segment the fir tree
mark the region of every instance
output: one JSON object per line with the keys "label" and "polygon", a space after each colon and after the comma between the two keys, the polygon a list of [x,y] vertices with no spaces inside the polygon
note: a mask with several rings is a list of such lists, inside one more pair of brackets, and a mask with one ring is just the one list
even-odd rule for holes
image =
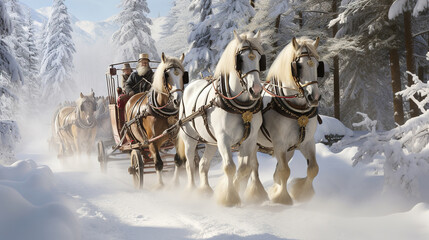
{"label": "fir tree", "polygon": [[46,32],[46,38],[44,44],[47,47],[44,49],[40,74],[42,79],[43,87],[42,95],[44,98],[57,99],[57,101],[65,100],[73,95],[75,88],[75,83],[72,78],[73,64],[73,55],[75,52],[75,47],[71,35],[72,29],[68,12],[63,0],[54,0],[51,15],[48,22]]}
{"label": "fir tree", "polygon": [[26,25],[25,19],[25,15],[20,4],[19,4],[17,0],[7,0],[6,7],[7,5],[9,16],[13,26],[11,34],[6,39],[12,49],[13,54],[19,65],[23,73],[24,77],[24,82],[30,74],[27,67],[28,61],[29,52],[27,47],[25,44],[27,40]]}
{"label": "fir tree", "polygon": [[193,11],[195,16],[199,16],[199,22],[192,25],[192,30],[188,38],[188,43],[191,43],[190,49],[186,55],[185,60],[185,64],[188,68],[192,79],[198,78],[200,73],[205,77],[211,74],[208,69],[214,70],[213,60],[216,53],[211,48],[212,42],[212,38],[211,26],[213,23],[211,18],[212,16],[212,0],[194,0],[190,6],[189,9]]}
{"label": "fir tree", "polygon": [[20,138],[18,126],[14,120],[16,114],[14,110],[19,99],[14,93],[21,84],[23,77],[18,64],[11,53],[11,50],[3,39],[10,35],[12,31],[12,23],[7,12],[7,9],[3,1],[0,1],[0,139],[2,143],[0,146],[0,160],[13,161],[15,144]]}
{"label": "fir tree", "polygon": [[136,59],[140,53],[148,53],[150,58],[156,60],[160,60],[154,41],[151,36],[151,32],[149,27],[152,23],[151,19],[145,15],[150,12],[146,0],[122,0],[121,4],[122,10],[115,20],[122,26],[119,30],[113,34],[112,39],[113,43],[118,48],[116,57],[118,61],[124,61]]}
{"label": "fir tree", "polygon": [[24,89],[26,93],[24,96],[24,101],[33,105],[38,102],[41,97],[41,82],[39,76],[40,63],[39,60],[39,50],[36,45],[36,42],[34,34],[34,25],[29,12],[27,15],[27,38],[24,44],[28,52],[27,63],[25,67],[28,73],[27,80],[24,86]]}
{"label": "fir tree", "polygon": [[215,12],[214,19],[217,23],[214,27],[216,32],[213,36],[214,38],[214,48],[219,52],[215,58],[215,62],[217,62],[227,45],[233,38],[233,31],[235,30],[239,33],[244,32],[244,28],[250,22],[251,18],[255,15],[255,11],[248,0],[226,0],[218,3],[214,6],[216,10]]}
{"label": "fir tree", "polygon": [[341,8],[343,10],[339,15],[337,19],[333,20],[330,25],[336,22],[341,25],[337,34],[338,39],[349,37],[355,38],[361,51],[344,51],[341,55],[340,60],[342,58],[340,76],[342,80],[340,85],[343,92],[341,95],[341,114],[343,122],[349,125],[353,122],[357,121],[355,113],[357,111],[367,113],[370,118],[376,119],[381,129],[387,129],[394,126],[393,111],[393,98],[390,75],[389,51],[392,47],[399,46],[401,42],[396,31],[396,25],[401,25],[397,22],[389,22],[387,16],[390,0],[375,1],[371,0],[358,1],[356,0],[345,3]]}
{"label": "fir tree", "polygon": [[189,23],[194,21],[195,16],[189,11],[189,7],[191,3],[191,0],[176,0],[173,2],[173,6],[170,10],[166,22],[162,27],[163,27],[162,37],[157,44],[163,52],[169,55],[174,56],[179,56],[183,53],[188,51],[189,45],[187,40],[192,28]]}
{"label": "fir tree", "polygon": [[[267,54],[267,58],[268,64],[272,63],[277,55],[293,36],[289,29],[293,27],[293,24],[290,16],[281,16],[289,9],[288,1],[280,0],[261,0],[256,2],[255,8],[256,12],[255,16],[251,20],[250,24],[246,28],[246,30],[256,33],[257,31],[261,31],[261,38],[264,49]],[[284,26],[281,26],[282,18],[287,18],[288,20]],[[288,38],[286,39],[281,38],[281,36],[288,36]]]}

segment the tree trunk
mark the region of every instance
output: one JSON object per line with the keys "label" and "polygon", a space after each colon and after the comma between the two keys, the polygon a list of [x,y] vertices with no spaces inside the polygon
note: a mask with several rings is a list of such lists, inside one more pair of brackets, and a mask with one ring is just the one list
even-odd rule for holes
{"label": "tree trunk", "polygon": [[[276,18],[275,23],[275,35],[278,36],[279,29],[280,25],[281,15],[280,13]],[[273,44],[273,49],[274,49],[272,54],[274,55],[272,56],[276,56],[277,54],[277,50],[279,45],[279,41],[277,37],[276,39],[277,39]]]}
{"label": "tree trunk", "polygon": [[299,25],[299,29],[302,29],[303,25],[303,16],[302,11],[300,11],[298,12],[299,20],[298,18]]}
{"label": "tree trunk", "polygon": [[427,81],[425,78],[424,70],[425,70],[423,66],[419,66],[418,69],[418,74],[417,74],[419,78],[422,82],[426,83]]}
{"label": "tree trunk", "polygon": [[396,123],[400,125],[404,125],[404,117],[403,104],[402,97],[395,94],[400,91],[401,91],[401,87],[400,70],[399,60],[398,49],[390,49],[390,67],[391,73],[393,98],[394,118]]}
{"label": "tree trunk", "polygon": [[[333,63],[334,71],[333,69],[334,91],[334,117],[340,120],[340,94],[339,73],[339,59],[338,55],[333,58]],[[338,16],[337,11],[337,0],[333,0],[332,3],[332,11],[334,14],[333,18],[335,18]],[[335,38],[336,34],[338,30],[338,26],[336,23],[333,27],[333,37]]]}
{"label": "tree trunk", "polygon": [[[406,56],[407,67],[407,71],[412,72],[410,73],[415,73],[415,67],[413,53],[413,40],[411,30],[411,13],[410,11],[406,11],[405,13],[404,11],[404,29],[405,37],[404,35],[405,40]],[[420,112],[416,104],[410,99],[409,101],[410,107],[410,116],[413,117],[420,115]],[[411,86],[413,83],[412,76],[408,74],[408,86]]]}

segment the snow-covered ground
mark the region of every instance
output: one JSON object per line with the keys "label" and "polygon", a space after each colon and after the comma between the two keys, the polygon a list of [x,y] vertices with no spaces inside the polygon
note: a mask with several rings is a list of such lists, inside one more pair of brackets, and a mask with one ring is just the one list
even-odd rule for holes
{"label": "snow-covered ground", "polygon": [[[239,207],[229,208],[218,206],[213,198],[202,197],[185,189],[186,179],[184,173],[181,179],[181,186],[177,188],[167,182],[172,178],[170,173],[165,173],[166,187],[161,190],[154,190],[156,179],[155,175],[146,175],[144,188],[141,192],[134,189],[131,176],[127,174],[128,160],[109,163],[107,175],[101,173],[95,155],[88,159],[77,160],[71,159],[61,162],[49,153],[46,141],[47,134],[42,126],[29,138],[24,138],[18,159],[33,159],[17,162],[10,166],[0,165],[0,233],[1,239],[141,239],[409,239],[429,239],[429,233],[429,189],[424,190],[423,199],[416,203],[391,191],[383,191],[383,171],[380,159],[369,165],[358,165],[353,168],[351,159],[357,150],[356,146],[349,147],[337,153],[333,153],[325,144],[317,143],[317,158],[321,169],[314,183],[316,195],[309,203],[296,203],[292,206],[279,205],[268,202],[258,205],[249,205],[244,203]],[[260,164],[260,175],[262,182],[267,189],[271,186],[276,160],[270,156],[260,153],[258,157]],[[291,177],[301,177],[306,175],[306,161],[298,151],[291,162]],[[210,182],[214,188],[223,174],[219,162],[215,160],[210,171]],[[334,126],[335,131],[346,131],[333,121],[324,118],[325,122]],[[428,182],[429,178],[422,176],[422,183]],[[27,128],[22,132],[29,132]]]}

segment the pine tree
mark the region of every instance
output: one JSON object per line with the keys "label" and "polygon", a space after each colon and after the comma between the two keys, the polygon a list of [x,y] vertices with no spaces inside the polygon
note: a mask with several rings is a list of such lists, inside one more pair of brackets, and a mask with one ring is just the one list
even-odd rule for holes
{"label": "pine tree", "polygon": [[191,27],[190,22],[195,22],[195,16],[189,11],[189,7],[191,3],[191,0],[175,0],[173,3],[173,7],[171,8],[167,17],[166,22],[162,27],[163,28],[162,37],[157,44],[163,52],[169,55],[174,56],[179,56],[183,53],[188,51],[189,45],[187,40],[192,28]]}
{"label": "pine tree", "polygon": [[75,47],[71,35],[72,29],[68,12],[63,0],[54,0],[51,15],[48,22],[46,31],[46,38],[44,44],[47,47],[44,49],[40,73],[42,80],[43,89],[42,94],[43,98],[56,99],[57,101],[62,101],[72,96],[76,86],[72,78],[73,64],[73,55],[75,52]]}
{"label": "pine tree", "polygon": [[[267,61],[269,65],[273,62],[276,56],[293,36],[289,29],[293,28],[293,24],[291,20],[291,16],[281,16],[289,9],[288,1],[280,0],[261,0],[256,2],[255,8],[256,12],[255,16],[251,20],[250,24],[246,27],[246,31],[250,31],[255,33],[260,30],[262,42],[264,49],[267,54]],[[282,18],[287,18],[286,25],[284,26],[280,26]],[[282,38],[282,36],[288,36],[287,39]]]}
{"label": "pine tree", "polygon": [[12,30],[11,35],[6,38],[6,40],[9,44],[12,49],[14,56],[18,63],[23,73],[24,77],[24,82],[30,74],[27,67],[29,53],[28,49],[25,45],[27,38],[26,28],[25,15],[20,4],[19,4],[17,0],[7,0],[6,7],[7,5],[9,16],[13,26]]}
{"label": "pine tree", "polygon": [[212,0],[194,0],[190,5],[189,9],[194,12],[194,15],[199,16],[199,22],[192,25],[192,30],[188,38],[188,43],[191,43],[190,49],[187,53],[185,57],[185,64],[188,68],[192,79],[198,78],[200,73],[205,77],[211,75],[208,69],[214,70],[213,60],[216,53],[211,48],[212,42],[212,38],[211,26],[213,23],[211,18],[212,16]]}
{"label": "pine tree", "polygon": [[245,25],[248,25],[251,19],[255,15],[255,11],[248,0],[224,0],[226,1],[219,2],[214,6],[215,10],[214,20],[218,23],[212,27],[216,28],[215,29],[214,39],[214,47],[218,52],[214,62],[217,62],[227,45],[233,38],[233,31],[235,30],[239,33],[244,32]]}
{"label": "pine tree", "polygon": [[19,99],[14,93],[21,84],[23,80],[23,77],[18,64],[11,53],[11,50],[3,39],[10,35],[12,31],[12,22],[7,12],[7,9],[3,1],[0,1],[0,139],[2,143],[0,145],[0,160],[13,161],[14,157],[13,153],[15,146],[15,142],[19,140],[19,130],[16,122],[12,121],[15,117],[15,108]]}
{"label": "pine tree", "polygon": [[342,11],[338,17],[331,25],[336,21],[340,23],[340,27],[337,37],[341,38],[349,36],[358,39],[358,45],[361,51],[346,51],[341,55],[342,63],[340,74],[342,80],[341,87],[343,91],[341,98],[342,107],[341,112],[342,120],[349,125],[353,122],[357,121],[355,113],[357,111],[366,113],[373,119],[377,119],[380,129],[387,129],[394,126],[393,111],[393,99],[390,74],[389,51],[392,47],[400,43],[398,36],[394,30],[394,25],[399,23],[387,22],[387,14],[390,0],[383,0],[379,1],[369,0],[353,0],[341,6]]}
{"label": "pine tree", "polygon": [[[420,12],[429,7],[429,4],[427,0],[404,0],[400,1],[395,1],[392,5],[389,10],[389,19],[393,19],[401,14],[403,15],[404,29],[404,35],[406,54],[406,64],[408,72],[416,73],[415,59],[414,52],[414,40],[412,34],[412,15],[417,16]],[[413,101],[409,101],[410,109],[410,116],[413,117],[420,115],[420,112],[417,106]],[[411,86],[413,83],[412,77],[408,75],[408,86]],[[413,4],[415,5],[413,10]]]}
{"label": "pine tree", "polygon": [[140,53],[148,53],[150,58],[154,60],[160,60],[154,41],[151,36],[151,32],[149,27],[152,23],[151,19],[145,15],[150,12],[146,0],[122,0],[121,4],[122,10],[115,20],[122,26],[119,30],[113,34],[112,39],[113,43],[118,48],[116,57],[118,61],[124,61],[136,59]]}
{"label": "pine tree", "polygon": [[36,45],[36,42],[34,34],[34,28],[33,21],[31,18],[30,13],[27,13],[27,38],[24,44],[28,51],[27,64],[25,67],[27,70],[28,74],[26,83],[24,87],[26,93],[24,96],[24,100],[32,105],[36,102],[41,98],[41,82],[39,76],[40,63],[39,60],[39,50]]}

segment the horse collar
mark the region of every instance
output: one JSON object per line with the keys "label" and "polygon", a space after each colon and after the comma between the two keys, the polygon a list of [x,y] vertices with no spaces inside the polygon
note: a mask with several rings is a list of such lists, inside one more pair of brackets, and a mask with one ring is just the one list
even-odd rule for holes
{"label": "horse collar", "polygon": [[163,117],[164,118],[168,118],[172,116],[177,115],[179,110],[177,109],[161,108],[156,100],[157,94],[158,93],[153,90],[151,91],[150,92],[148,98],[150,109],[149,109],[151,114],[155,116]]}
{"label": "horse collar", "polygon": [[295,105],[291,102],[284,99],[272,98],[272,100],[270,104],[271,108],[273,109],[280,114],[286,117],[298,120],[300,117],[305,116],[309,118],[315,117],[318,113],[318,109],[317,107],[309,108],[308,107],[304,108],[304,109],[297,105]]}
{"label": "horse collar", "polygon": [[[260,98],[257,100],[250,100],[246,102],[243,102],[236,99],[232,99],[230,100],[225,98],[221,96],[218,96],[218,98],[217,105],[224,110],[231,113],[242,114],[245,112],[250,112],[254,113],[259,112],[262,108],[262,99]],[[222,95],[230,97],[229,78],[224,78],[224,76],[221,76],[218,88],[220,88],[219,91]]]}
{"label": "horse collar", "polygon": [[94,121],[90,122],[92,123],[87,124],[83,121],[82,120],[80,117],[80,111],[78,106],[76,106],[76,111],[75,109],[76,115],[76,124],[79,128],[83,129],[87,129],[95,127],[96,123],[96,119],[94,117]]}

